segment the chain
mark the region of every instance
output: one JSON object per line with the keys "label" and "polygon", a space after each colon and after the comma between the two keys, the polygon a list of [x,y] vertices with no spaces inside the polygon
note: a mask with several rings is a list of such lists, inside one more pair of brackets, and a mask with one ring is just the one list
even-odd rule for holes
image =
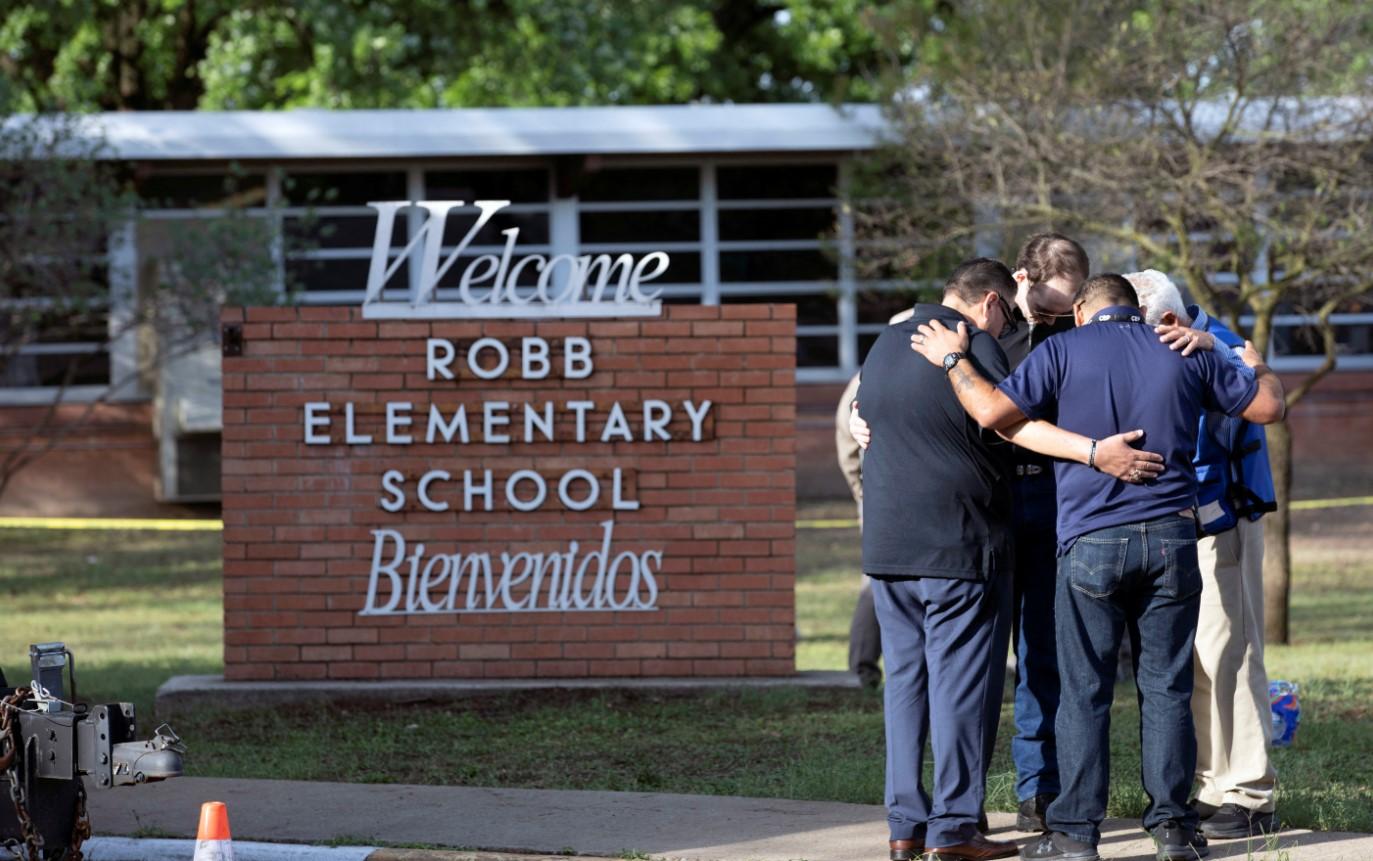
{"label": "chain", "polygon": [[82,845],[91,835],[91,827],[86,802],[87,798],[83,780],[78,776],[77,781],[77,796],[75,814],[68,852],[64,857],[64,861],[83,861]]}
{"label": "chain", "polygon": [[[18,688],[12,695],[0,701],[0,764],[4,765],[5,775],[10,783],[10,795],[29,855],[29,861],[40,861],[44,840],[37,831],[27,808],[26,784],[20,773],[20,742],[17,728],[18,724],[14,717],[19,712],[19,706],[31,693],[29,688]],[[25,770],[29,766],[25,758]]]}

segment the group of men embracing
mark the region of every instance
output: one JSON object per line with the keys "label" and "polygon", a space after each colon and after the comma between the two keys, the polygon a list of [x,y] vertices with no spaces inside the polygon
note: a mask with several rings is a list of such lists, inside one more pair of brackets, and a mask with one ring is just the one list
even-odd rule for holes
{"label": "group of men embracing", "polygon": [[[968,861],[996,858],[1095,860],[1108,798],[1109,719],[1122,643],[1127,637],[1141,711],[1142,780],[1150,801],[1142,819],[1164,860],[1207,855],[1206,838],[1246,836],[1273,829],[1274,773],[1267,755],[1267,683],[1262,661],[1261,550],[1257,519],[1272,503],[1261,425],[1282,419],[1283,387],[1252,347],[1183,299],[1161,272],[1091,275],[1087,252],[1069,237],[1050,233],[1030,237],[1012,270],[988,257],[965,261],[950,274],[940,304],[917,304],[910,317],[883,330],[864,362],[850,426],[865,450],[862,466],[863,564],[876,608],[885,669],[886,779],[891,861]],[[1013,631],[1016,666],[1014,741],[1020,830],[1042,833],[1025,846],[989,838],[983,810],[987,769],[997,733],[1009,638]],[[921,770],[927,744],[932,750],[934,786],[926,787]]]}

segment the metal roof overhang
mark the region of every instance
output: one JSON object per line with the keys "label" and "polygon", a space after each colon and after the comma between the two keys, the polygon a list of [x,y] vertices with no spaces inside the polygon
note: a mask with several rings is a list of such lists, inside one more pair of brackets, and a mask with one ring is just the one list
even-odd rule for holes
{"label": "metal roof overhang", "polygon": [[399,110],[346,110],[130,112],[95,114],[84,118],[89,132],[104,137],[106,159],[149,161],[492,157],[576,155],[678,155],[700,153],[805,152],[847,152],[871,150],[879,143],[885,124],[879,106],[868,104],[835,106],[816,104],[725,105]]}

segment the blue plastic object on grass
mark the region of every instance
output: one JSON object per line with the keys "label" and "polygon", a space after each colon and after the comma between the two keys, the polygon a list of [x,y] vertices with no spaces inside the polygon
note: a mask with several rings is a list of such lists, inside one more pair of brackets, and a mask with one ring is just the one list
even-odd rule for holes
{"label": "blue plastic object on grass", "polygon": [[1273,747],[1286,747],[1291,745],[1300,723],[1301,711],[1299,697],[1299,687],[1297,683],[1280,680],[1274,680],[1269,683],[1269,692],[1272,722],[1271,739]]}

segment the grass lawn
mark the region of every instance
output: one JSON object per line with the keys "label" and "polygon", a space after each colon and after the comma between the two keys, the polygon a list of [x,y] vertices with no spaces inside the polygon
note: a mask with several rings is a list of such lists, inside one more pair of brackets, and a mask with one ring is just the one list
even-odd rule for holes
{"label": "grass lawn", "polygon": [[[179,720],[176,728],[190,743],[189,772],[195,775],[710,793],[881,803],[883,750],[881,696],[868,692],[771,691],[703,696],[583,693],[491,696],[460,704],[391,706],[329,710],[294,708],[254,714],[195,714]],[[15,683],[27,666],[28,643],[64,639],[76,654],[81,697],[86,700],[133,700],[148,732],[154,689],[172,674],[217,672],[221,665],[218,534],[208,533],[80,532],[0,531],[0,662]],[[1301,539],[1293,601],[1293,645],[1269,648],[1270,673],[1302,685],[1304,721],[1295,747],[1277,752],[1283,819],[1296,826],[1373,832],[1373,562],[1370,543]],[[845,664],[848,625],[857,586],[855,529],[802,530],[798,543],[799,669],[842,669]],[[1146,802],[1138,782],[1138,720],[1132,690],[1121,687],[1113,719],[1113,815],[1136,816]],[[990,807],[1013,809],[1013,774],[1008,751],[1009,705],[990,783]],[[804,508],[802,518],[847,517],[846,506]]]}

